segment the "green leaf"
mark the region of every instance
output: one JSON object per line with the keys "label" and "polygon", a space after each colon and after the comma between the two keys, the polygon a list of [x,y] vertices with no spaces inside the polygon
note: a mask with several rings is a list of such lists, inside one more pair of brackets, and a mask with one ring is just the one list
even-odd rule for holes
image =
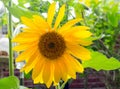
{"label": "green leaf", "polygon": [[111,58],[107,58],[106,56],[99,52],[91,52],[91,56],[92,58],[90,60],[86,61],[84,61],[82,65],[85,67],[83,68],[92,68],[98,71],[101,70],[114,70],[120,68],[120,62],[116,59],[112,57]]}
{"label": "green leaf", "polygon": [[30,0],[18,0],[19,5],[18,3],[19,6],[24,6],[25,3],[30,2]]}
{"label": "green leaf", "polygon": [[2,0],[4,4],[6,4],[11,0]]}
{"label": "green leaf", "polygon": [[113,26],[116,27],[118,26],[118,23],[119,19],[118,14],[114,13],[109,13],[107,14],[109,23]]}
{"label": "green leaf", "polygon": [[30,79],[32,74],[32,71],[30,71],[30,72],[26,74],[27,73],[24,73],[24,77],[27,79]]}
{"label": "green leaf", "polygon": [[81,12],[83,9],[82,5],[79,3],[74,3],[73,8],[74,6],[76,18],[82,18],[82,16]]}
{"label": "green leaf", "polygon": [[4,78],[0,79],[0,89],[19,89],[19,81],[17,77],[13,76],[11,76]]}
{"label": "green leaf", "polygon": [[15,16],[15,17],[20,19],[22,15],[23,16],[30,18],[33,17],[31,16],[39,13],[31,11],[30,11],[27,9],[17,6],[12,6],[14,7],[7,7],[7,8],[10,12],[11,14]]}
{"label": "green leaf", "polygon": [[75,12],[76,18],[82,18],[82,14],[84,11],[85,10],[89,10],[89,9],[86,5],[79,3],[74,3],[73,5]]}

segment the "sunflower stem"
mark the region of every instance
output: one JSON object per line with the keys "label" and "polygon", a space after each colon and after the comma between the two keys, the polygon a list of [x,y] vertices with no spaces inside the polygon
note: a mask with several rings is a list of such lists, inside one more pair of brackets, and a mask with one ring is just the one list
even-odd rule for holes
{"label": "sunflower stem", "polygon": [[57,85],[55,88],[55,89],[59,89]]}
{"label": "sunflower stem", "polygon": [[60,84],[59,84],[54,88],[57,89],[61,89],[60,86]]}
{"label": "sunflower stem", "polygon": [[[14,76],[14,64],[13,57],[12,44],[12,40],[11,42],[12,38],[12,17],[10,11],[8,14],[8,31],[9,45],[9,74],[10,76]],[[13,6],[12,5],[12,1],[10,0],[8,6],[9,7]]]}
{"label": "sunflower stem", "polygon": [[60,87],[60,84],[58,84],[58,89],[62,89]]}
{"label": "sunflower stem", "polygon": [[62,84],[60,89],[64,89],[65,85],[66,85],[67,81]]}

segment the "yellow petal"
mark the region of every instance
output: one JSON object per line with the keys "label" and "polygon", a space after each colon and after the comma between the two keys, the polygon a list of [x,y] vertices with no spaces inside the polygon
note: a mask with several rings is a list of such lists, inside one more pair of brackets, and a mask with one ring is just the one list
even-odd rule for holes
{"label": "yellow petal", "polygon": [[38,28],[35,30],[29,27],[26,27],[21,29],[23,32],[31,32],[35,34],[37,33],[38,35],[38,33],[41,34],[42,33],[43,35],[44,31],[42,30],[41,30]]}
{"label": "yellow petal", "polygon": [[61,72],[61,79],[64,80],[65,83],[68,79],[67,74],[68,76],[67,72],[68,74],[68,70],[63,60],[64,60],[62,56],[60,59],[57,60],[59,60],[58,65],[59,67],[60,65],[59,69]]}
{"label": "yellow petal", "polygon": [[54,65],[55,66],[54,75],[55,76],[54,79],[56,84],[58,84],[60,80],[61,76],[61,72],[59,68],[62,66],[59,66],[58,62],[55,62]]}
{"label": "yellow petal", "polygon": [[35,25],[32,20],[33,19],[30,19],[26,17],[21,17],[22,23],[29,27],[30,28],[34,30],[38,31],[39,27],[38,29],[36,25],[35,27]]}
{"label": "yellow petal", "polygon": [[74,58],[69,54],[68,53],[64,56],[66,60],[64,60],[68,63],[70,63],[68,64],[72,67],[70,68],[73,69],[75,73],[78,72],[83,73],[84,70],[83,67],[78,60]]}
{"label": "yellow petal", "polygon": [[35,78],[39,76],[39,75],[42,71],[42,66],[43,68],[45,63],[45,59],[41,58],[43,57],[40,57],[38,63],[37,61],[36,66],[34,66],[32,74],[32,78],[34,81]]}
{"label": "yellow petal", "polygon": [[[30,42],[28,43],[22,43],[12,48],[12,50],[17,51],[23,51],[29,48],[31,49],[32,48],[37,46],[38,42]],[[34,43],[34,44],[33,45],[33,43]]]}
{"label": "yellow petal", "polygon": [[16,37],[12,39],[12,42],[27,43],[37,41],[41,35],[38,33],[24,32],[20,33],[16,36]]}
{"label": "yellow petal", "polygon": [[50,74],[49,72],[50,78],[46,84],[49,89],[53,81],[54,77],[54,67],[52,62],[50,68]]}
{"label": "yellow petal", "polygon": [[48,14],[47,21],[50,27],[53,27],[51,26],[55,12],[55,9],[56,3],[52,3],[49,8],[48,10]]}
{"label": "yellow petal", "polygon": [[27,62],[27,60],[30,56],[31,55],[36,51],[36,47],[32,47],[33,48],[35,49],[33,50],[31,50],[31,47],[30,48],[29,48],[20,54],[19,55],[16,59],[16,62],[20,62],[26,60]]}
{"label": "yellow petal", "polygon": [[40,82],[40,83],[44,83],[43,80],[42,76],[43,76],[44,65],[43,63],[43,66],[42,66],[40,71],[42,71],[38,73],[40,74],[35,78],[34,79],[34,83],[36,84]]}
{"label": "yellow petal", "polygon": [[[73,69],[73,67],[74,67],[72,63],[70,63],[68,57],[67,59],[67,55],[65,55],[64,58],[65,58],[64,61],[65,64],[67,69],[68,69],[68,74],[70,78],[71,78],[71,77],[75,79],[76,77],[76,70]],[[71,66],[71,64],[72,64],[72,65]]]}
{"label": "yellow petal", "polygon": [[36,30],[31,29],[33,28],[26,27],[25,28],[21,28],[22,31],[25,32],[36,32],[37,34]]}
{"label": "yellow petal", "polygon": [[42,33],[48,31],[46,30],[50,29],[50,27],[46,21],[40,16],[36,15],[33,15],[33,21],[35,25],[39,28],[38,30]]}
{"label": "yellow petal", "polygon": [[70,28],[81,20],[83,19],[78,18],[76,19],[74,19],[69,21],[65,24],[59,29],[59,32],[63,34],[68,31],[70,31],[67,29],[71,29]]}
{"label": "yellow petal", "polygon": [[93,34],[89,31],[83,31],[75,29],[73,30],[71,29],[67,32],[66,33],[64,36],[65,37],[70,38],[68,37],[79,39],[77,38],[81,39],[84,39],[89,37]]}
{"label": "yellow petal", "polygon": [[21,44],[29,44],[36,43],[34,44],[38,43],[39,38],[38,37],[28,38],[24,38],[20,37],[22,38],[13,38],[12,42],[15,42]]}
{"label": "yellow petal", "polygon": [[64,37],[65,39],[65,41],[69,42],[75,44],[73,43],[79,44],[83,46],[88,46],[92,44],[92,40],[82,39],[71,36],[67,36],[69,37]]}
{"label": "yellow petal", "polygon": [[[43,73],[43,80],[45,84],[49,81],[51,74],[51,62],[47,62],[47,59],[45,62]],[[48,84],[47,86],[49,86]]]}
{"label": "yellow petal", "polygon": [[62,5],[62,7],[60,9],[57,17],[56,20],[54,27],[54,29],[56,29],[60,23],[64,16],[65,10],[65,5]]}
{"label": "yellow petal", "polygon": [[[74,36],[73,33],[75,32],[71,33],[72,34],[69,33],[65,35],[61,35],[63,36],[65,41],[68,42],[73,43],[71,44],[77,43],[75,44],[79,44],[83,46],[87,46],[92,44],[92,40],[88,40],[87,38],[82,39],[84,38],[80,37],[82,38]],[[77,31],[76,32],[77,34]]]}
{"label": "yellow petal", "polygon": [[68,43],[66,43],[68,48],[68,52],[75,56],[76,57],[82,60],[89,60],[91,58],[90,53],[90,51],[85,48],[81,46],[76,44],[70,43],[66,42]]}
{"label": "yellow petal", "polygon": [[28,61],[25,66],[20,70],[22,71],[26,70],[25,71],[26,74],[30,72],[34,67],[38,61],[39,60],[39,56],[37,51],[31,56],[30,57]]}
{"label": "yellow petal", "polygon": [[73,36],[77,37],[82,39],[90,37],[92,34],[91,32],[87,31],[75,31],[77,32],[73,33]]}
{"label": "yellow petal", "polygon": [[12,50],[17,51],[22,51],[28,49],[30,45],[26,44],[21,44],[19,45],[18,45],[12,48]]}
{"label": "yellow petal", "polygon": [[87,40],[81,40],[79,39],[78,43],[83,46],[88,46],[92,44],[93,42],[90,40],[91,41]]}
{"label": "yellow petal", "polygon": [[[39,74],[37,78],[33,79],[34,84],[38,84],[39,83],[43,84],[43,81],[41,76],[43,76],[41,74],[43,73]],[[42,70],[43,72],[43,67]]]}
{"label": "yellow petal", "polygon": [[85,40],[79,39],[78,43],[83,46],[88,46],[92,44],[92,41],[90,40]]}

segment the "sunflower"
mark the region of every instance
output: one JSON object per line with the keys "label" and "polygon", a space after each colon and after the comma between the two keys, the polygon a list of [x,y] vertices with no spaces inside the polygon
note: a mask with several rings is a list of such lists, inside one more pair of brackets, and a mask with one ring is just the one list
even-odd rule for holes
{"label": "sunflower", "polygon": [[[85,48],[82,46],[87,46],[91,44],[93,42],[86,40],[91,36],[91,32],[90,32],[88,27],[84,26],[75,26],[75,24],[79,22],[81,19],[78,18],[76,19],[71,20],[66,23],[61,27],[59,25],[64,16],[65,12],[65,5],[63,5],[61,6],[57,16],[56,19],[54,26],[52,26],[53,18],[54,18],[55,10],[56,3],[52,3],[49,8],[48,11],[48,15],[47,20],[43,19],[42,17],[37,15],[33,15],[33,18],[21,17],[21,19],[22,23],[26,25],[26,27],[22,29],[22,32],[18,34],[14,39],[13,37],[13,42],[15,42],[19,44],[13,48],[13,50],[18,51],[22,51],[22,53],[16,58],[16,62],[25,61],[26,63],[26,65],[20,70],[23,71],[26,73],[30,73],[28,72],[32,71],[32,78],[34,81],[34,83],[42,83],[46,84],[48,88],[53,84],[54,86],[58,85],[59,81],[62,79],[63,81],[67,81],[70,78],[76,79],[76,72],[81,73],[85,70],[84,69],[82,65],[81,65],[79,61],[85,60],[89,60],[90,58],[90,52]],[[78,59],[78,60],[76,59],[77,57]]]}

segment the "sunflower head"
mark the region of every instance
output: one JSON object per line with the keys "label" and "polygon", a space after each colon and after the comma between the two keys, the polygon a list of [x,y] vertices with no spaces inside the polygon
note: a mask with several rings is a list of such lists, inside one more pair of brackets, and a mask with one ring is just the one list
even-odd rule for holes
{"label": "sunflower head", "polygon": [[64,39],[61,35],[54,31],[52,32],[48,32],[44,34],[40,37],[39,44],[39,50],[41,54],[45,57],[49,59],[56,59],[63,55],[66,48],[66,45]]}
{"label": "sunflower head", "polygon": [[[52,22],[54,17],[55,11],[55,3],[52,3],[49,8],[48,11],[48,15],[47,20],[43,19],[42,17],[37,15],[33,15],[33,18],[22,17],[21,19],[23,24],[24,24],[27,26],[21,30],[24,30],[16,36],[13,40],[13,42],[17,42],[19,44],[13,48],[16,51],[22,51],[22,53],[16,58],[16,62],[24,61],[27,63],[26,64],[21,70],[21,71],[25,71],[26,74],[32,70],[32,78],[35,84],[36,83],[42,83],[46,84],[48,88],[52,85],[50,84],[57,85],[61,79],[66,82],[69,78],[76,78],[76,72],[81,73],[85,70],[84,69],[82,65],[80,64],[79,60],[85,60],[89,60],[90,58],[90,52],[83,46],[87,46],[91,44],[92,42],[88,40],[85,39],[87,39],[92,35],[88,27],[84,26],[76,26],[75,24],[79,22],[81,19],[78,18],[76,19],[71,20],[67,22],[62,26],[61,27],[59,26],[62,19],[63,19],[65,12],[65,5],[62,5],[62,6],[59,11],[57,16],[56,19],[54,26],[52,26]],[[79,59],[78,61],[75,57]]]}

